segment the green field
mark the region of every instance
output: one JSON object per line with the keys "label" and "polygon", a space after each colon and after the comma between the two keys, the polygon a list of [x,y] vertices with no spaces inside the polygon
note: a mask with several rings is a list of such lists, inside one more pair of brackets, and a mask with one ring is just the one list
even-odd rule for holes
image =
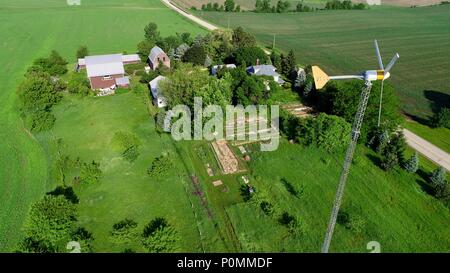
{"label": "green field", "polygon": [[[315,252],[320,249],[327,223],[338,180],[343,155],[331,155],[313,148],[306,148],[283,141],[277,151],[262,153],[257,151],[251,154],[252,160],[250,164],[252,175],[250,180],[255,189],[267,193],[268,199],[282,211],[286,211],[300,218],[304,227],[304,233],[296,238],[289,236],[286,228],[277,223],[277,218],[265,215],[259,207],[252,203],[242,203],[227,207],[227,211],[240,239],[246,242],[245,251],[261,251],[290,252],[294,251]],[[359,147],[350,175],[345,194],[342,209],[356,211],[365,221],[363,233],[356,233],[337,224],[330,252],[367,252],[366,245],[369,241],[378,241],[381,245],[382,252],[449,252],[450,235],[448,227],[449,211],[442,204],[425,193],[423,181],[419,176],[407,174],[404,170],[386,173],[373,165],[376,155],[367,149]],[[283,177],[298,189],[303,189],[302,195],[298,198],[291,195],[281,183]]]}
{"label": "green field", "polygon": [[157,0],[146,0],[118,1],[103,1],[99,0],[83,1],[80,7],[68,7],[64,1],[52,0],[41,1],[25,0],[5,0],[0,2],[0,32],[3,39],[0,48],[0,102],[0,148],[2,152],[0,156],[0,229],[0,251],[11,249],[19,239],[21,225],[31,202],[37,199],[53,185],[47,185],[47,168],[46,155],[38,143],[24,128],[16,109],[16,87],[23,78],[23,74],[35,58],[48,55],[51,50],[56,49],[71,63],[75,63],[75,52],[79,45],[86,45],[92,54],[105,54],[125,51],[134,52],[138,41],[142,39],[144,25],[150,21],[156,21],[163,35],[175,34],[175,32],[190,32],[194,35],[204,31],[166,8]]}
{"label": "green field", "polygon": [[392,72],[391,81],[397,89],[402,103],[402,109],[408,114],[422,118],[430,116],[433,104],[449,103],[450,88],[448,84],[450,80],[450,5],[419,8],[376,7],[363,11],[325,11],[309,13],[275,14],[200,12],[195,13],[216,25],[227,26],[230,22],[230,27],[242,26],[255,35],[262,45],[271,46],[276,34],[276,48],[284,51],[295,50],[298,62],[302,64],[316,64],[324,68],[330,75],[354,73],[367,69],[377,69],[377,63],[372,40],[378,39],[385,64],[389,62],[395,52],[398,51],[401,57]]}

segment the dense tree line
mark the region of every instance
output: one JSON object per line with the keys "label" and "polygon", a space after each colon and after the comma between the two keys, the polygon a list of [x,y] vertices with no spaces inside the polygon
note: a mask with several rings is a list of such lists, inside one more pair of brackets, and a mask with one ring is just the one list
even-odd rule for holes
{"label": "dense tree line", "polygon": [[27,71],[24,79],[18,88],[18,93],[20,104],[20,108],[21,114],[24,119],[26,126],[32,131],[37,132],[51,129],[56,119],[51,111],[53,106],[57,104],[62,98],[61,92],[67,88],[66,83],[62,82],[59,77],[67,72],[66,62],[56,51],[52,51],[49,57],[45,58],[40,58],[34,61],[32,66]]}
{"label": "dense tree line", "polygon": [[338,0],[330,0],[332,1],[328,1],[325,5],[325,9],[328,10],[361,10],[366,8],[366,5],[362,3],[353,4],[351,0],[346,0],[342,1]]}
{"label": "dense tree line", "polygon": [[209,2],[211,3],[204,4],[201,6],[201,10],[206,11],[216,11],[235,12],[240,12],[241,10],[240,5],[236,5],[234,1],[235,0],[225,0],[224,4],[223,5],[219,5],[219,3],[215,2],[216,3]]}

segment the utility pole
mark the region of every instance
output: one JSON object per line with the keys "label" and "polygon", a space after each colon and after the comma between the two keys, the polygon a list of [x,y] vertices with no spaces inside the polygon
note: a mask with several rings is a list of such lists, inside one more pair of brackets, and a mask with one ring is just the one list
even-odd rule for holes
{"label": "utility pole", "polygon": [[276,36],[276,34],[274,34],[273,37],[273,41],[272,50],[275,50]]}

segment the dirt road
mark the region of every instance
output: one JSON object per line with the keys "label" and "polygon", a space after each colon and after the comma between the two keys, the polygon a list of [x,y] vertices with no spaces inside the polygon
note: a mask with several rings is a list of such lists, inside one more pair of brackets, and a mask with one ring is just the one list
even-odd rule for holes
{"label": "dirt road", "polygon": [[405,136],[407,144],[415,150],[435,163],[441,166],[450,171],[450,155],[429,142],[418,136],[407,129],[402,129]]}
{"label": "dirt road", "polygon": [[218,29],[218,27],[197,17],[189,13],[188,13],[175,5],[169,0],[161,0],[166,6],[180,14],[185,17],[198,24],[207,29],[212,31],[213,30]]}

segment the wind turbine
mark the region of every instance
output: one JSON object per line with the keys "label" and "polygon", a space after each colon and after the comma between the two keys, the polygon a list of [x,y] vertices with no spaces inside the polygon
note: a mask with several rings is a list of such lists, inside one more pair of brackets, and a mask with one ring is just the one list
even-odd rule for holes
{"label": "wind turbine", "polygon": [[326,253],[328,252],[342,199],[351,164],[362,124],[368,101],[373,81],[382,81],[381,86],[380,103],[378,119],[378,127],[380,123],[383,86],[384,81],[390,77],[390,71],[399,57],[399,53],[396,53],[388,65],[384,68],[376,39],[374,42],[379,66],[379,70],[367,70],[355,75],[329,76],[317,66],[312,66],[312,71],[316,89],[322,89],[329,80],[340,80],[357,79],[364,80],[365,84],[362,90],[358,107],[352,128],[351,139],[346,154],[334,202],[333,207],[324,241],[322,248],[322,253]]}

